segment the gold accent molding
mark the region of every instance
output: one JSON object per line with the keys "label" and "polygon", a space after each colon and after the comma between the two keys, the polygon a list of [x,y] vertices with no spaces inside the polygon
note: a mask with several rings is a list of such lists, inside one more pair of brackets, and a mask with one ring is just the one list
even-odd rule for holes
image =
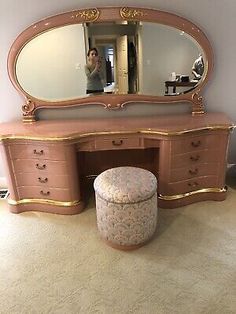
{"label": "gold accent molding", "polygon": [[92,8],[94,9],[80,10],[74,13],[74,14],[70,17],[74,19],[76,18],[80,18],[84,20],[86,22],[92,22],[96,21],[99,17],[100,15],[100,11],[96,8]]}
{"label": "gold accent molding", "polygon": [[30,116],[26,116],[24,117],[23,115],[23,120],[22,118],[23,123],[31,123],[36,122],[36,119],[34,115]]}
{"label": "gold accent molding", "polygon": [[79,200],[71,201],[59,201],[47,199],[22,199],[17,201],[12,199],[8,199],[8,204],[10,205],[17,206],[15,205],[33,204],[39,204],[59,206],[67,207],[79,205],[81,203]]}
{"label": "gold accent molding", "polygon": [[147,15],[148,14],[140,9],[137,9],[125,7],[124,7],[120,9],[120,15],[123,19],[127,20],[131,19],[131,20],[135,19],[139,17],[143,17]]}
{"label": "gold accent molding", "polygon": [[203,98],[200,94],[200,90],[197,90],[196,92],[191,95],[191,97],[193,105],[192,113],[193,115],[196,114],[202,114],[206,111],[204,111]]}
{"label": "gold accent molding", "polygon": [[103,109],[115,110],[119,110],[124,108],[124,104],[119,104],[119,103],[115,105],[115,106],[109,103],[110,104],[105,105],[105,108]]}
{"label": "gold accent molding", "polygon": [[175,195],[171,195],[171,196],[159,194],[158,197],[159,199],[168,201],[175,200],[187,197],[198,194],[205,193],[222,193],[227,191],[227,188],[225,187],[223,188],[205,188],[198,190],[182,194]]}
{"label": "gold accent molding", "polygon": [[37,136],[14,135],[4,135],[0,136],[0,141],[9,140],[26,140],[49,141],[68,141],[77,140],[88,137],[93,136],[111,135],[144,134],[152,135],[171,136],[178,136],[191,133],[198,132],[206,131],[229,130],[233,130],[236,126],[232,125],[224,126],[226,125],[217,125],[213,126],[192,129],[179,131],[172,131],[168,132],[164,131],[157,131],[154,129],[146,128],[148,129],[138,130],[116,131],[103,131],[83,133],[78,133],[71,135],[58,137],[54,136],[49,137]]}
{"label": "gold accent molding", "polygon": [[23,122],[35,122],[35,103],[29,98],[27,98],[26,101],[26,103],[22,105],[23,118]]}

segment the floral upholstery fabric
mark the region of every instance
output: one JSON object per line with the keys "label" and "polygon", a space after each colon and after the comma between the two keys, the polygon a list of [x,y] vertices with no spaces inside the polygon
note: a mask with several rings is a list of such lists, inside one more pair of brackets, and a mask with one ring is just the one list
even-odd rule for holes
{"label": "floral upholstery fabric", "polygon": [[95,191],[99,194],[101,198],[108,201],[118,203],[135,203],[149,198],[156,192],[157,188],[157,181],[155,176],[150,172],[146,170],[140,168],[134,167],[118,167],[116,168],[108,169],[102,173],[95,179],[94,183],[94,187]]}
{"label": "floral upholstery fabric", "polygon": [[[156,179],[154,175],[148,171],[139,168],[131,167],[120,167],[107,170],[98,176],[94,183],[96,198],[97,225],[101,236],[109,242],[122,246],[134,246],[145,242],[151,238],[155,231],[157,222],[157,206]],[[146,187],[151,187],[152,194]],[[113,190],[115,195],[112,195]]]}

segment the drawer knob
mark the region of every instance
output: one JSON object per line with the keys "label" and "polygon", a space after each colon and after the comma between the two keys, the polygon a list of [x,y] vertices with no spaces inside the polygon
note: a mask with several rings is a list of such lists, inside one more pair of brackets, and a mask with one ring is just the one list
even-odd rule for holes
{"label": "drawer knob", "polygon": [[194,182],[190,183],[189,181],[188,186],[193,187],[195,187],[199,185],[198,182]]}
{"label": "drawer knob", "polygon": [[43,150],[37,151],[35,148],[33,152],[35,155],[43,155],[44,153],[44,151]]}
{"label": "drawer knob", "polygon": [[196,141],[192,141],[191,144],[193,147],[199,147],[201,143],[201,142],[199,139],[198,141],[194,142]]}
{"label": "drawer knob", "polygon": [[42,170],[46,169],[46,164],[40,165],[37,163],[36,166],[37,169]]}
{"label": "drawer knob", "polygon": [[194,156],[190,156],[190,160],[193,161],[198,161],[200,158],[200,156],[198,155]]}
{"label": "drawer knob", "polygon": [[39,177],[38,180],[40,183],[44,183],[48,182],[48,178],[41,179],[43,178]]}
{"label": "drawer knob", "polygon": [[50,191],[45,192],[42,190],[41,189],[40,194],[44,196],[49,196],[50,195]]}
{"label": "drawer knob", "polygon": [[113,140],[112,143],[114,146],[119,146],[123,144],[123,140]]}
{"label": "drawer knob", "polygon": [[193,175],[197,175],[198,173],[198,169],[196,168],[193,170],[190,169],[189,172],[189,174]]}

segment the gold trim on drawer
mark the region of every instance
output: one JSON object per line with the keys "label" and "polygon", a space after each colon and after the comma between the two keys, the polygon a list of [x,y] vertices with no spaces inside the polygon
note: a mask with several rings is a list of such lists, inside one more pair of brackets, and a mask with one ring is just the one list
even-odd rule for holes
{"label": "gold trim on drawer", "polygon": [[205,193],[220,193],[225,192],[227,191],[227,187],[223,187],[225,188],[205,188],[198,190],[190,192],[184,193],[185,194],[171,195],[165,195],[159,194],[158,197],[159,199],[168,201],[175,200],[191,196],[196,194]]}
{"label": "gold trim on drawer", "polygon": [[33,204],[45,204],[50,205],[67,207],[79,205],[82,202],[78,200],[70,201],[61,201],[46,199],[22,199],[17,201],[12,199],[8,199],[8,204],[10,205],[17,206],[15,205]]}

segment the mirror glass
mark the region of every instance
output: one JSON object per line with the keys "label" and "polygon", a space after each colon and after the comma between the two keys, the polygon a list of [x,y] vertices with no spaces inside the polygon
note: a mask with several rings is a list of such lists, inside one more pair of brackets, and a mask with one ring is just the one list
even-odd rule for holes
{"label": "mirror glass", "polygon": [[[55,28],[42,33],[27,42],[18,55],[15,68],[17,81],[21,88],[32,97],[50,102],[69,100],[90,96],[86,94],[87,84],[87,78],[85,72],[85,67],[87,60],[87,52],[89,48],[96,47],[101,61],[100,75],[104,86],[104,93],[150,95],[154,96],[175,95],[188,92],[196,86],[204,73],[204,57],[203,52],[197,41],[184,32],[169,26],[148,22],[129,22],[124,21],[117,23],[92,23],[74,24]],[[195,60],[199,58],[202,54],[202,65],[197,64],[197,74],[194,75],[192,70]]]}

